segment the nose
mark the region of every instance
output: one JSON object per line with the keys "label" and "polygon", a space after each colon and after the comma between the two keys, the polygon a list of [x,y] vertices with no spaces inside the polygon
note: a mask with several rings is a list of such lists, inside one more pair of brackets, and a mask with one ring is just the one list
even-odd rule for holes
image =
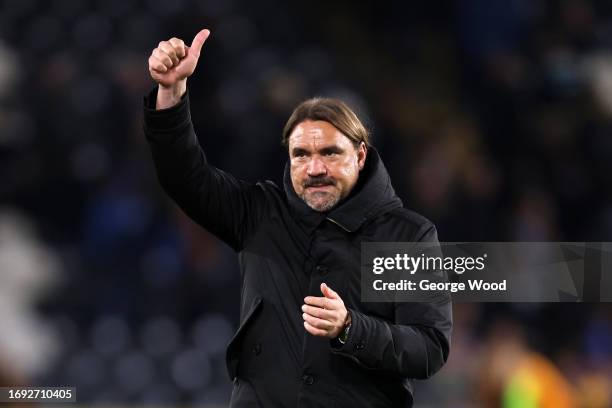
{"label": "nose", "polygon": [[317,176],[326,175],[327,174],[327,170],[325,165],[321,159],[317,157],[314,157],[309,161],[307,171],[308,176],[313,177]]}

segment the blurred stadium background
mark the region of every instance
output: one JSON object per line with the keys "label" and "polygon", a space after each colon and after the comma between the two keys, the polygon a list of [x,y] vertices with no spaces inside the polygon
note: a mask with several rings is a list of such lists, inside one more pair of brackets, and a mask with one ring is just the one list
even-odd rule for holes
{"label": "blurred stadium background", "polygon": [[[281,128],[296,102],[316,94],[343,97],[365,117],[404,203],[437,223],[440,241],[612,241],[612,3],[608,1],[476,0],[429,2],[305,2],[226,0],[3,0],[0,4],[0,385],[76,385],[81,404],[193,406],[226,406],[232,388],[225,372],[224,349],[237,325],[239,300],[237,261],[231,250],[188,220],[160,191],[141,129],[142,97],[153,87],[146,66],[149,53],[159,41],[176,35],[189,42],[199,29],[209,27],[213,32],[189,86],[196,128],[212,163],[248,180],[269,179],[280,181],[286,153],[279,145]],[[456,304],[453,346],[448,365],[433,380],[416,384],[417,407],[612,407],[612,304]]]}

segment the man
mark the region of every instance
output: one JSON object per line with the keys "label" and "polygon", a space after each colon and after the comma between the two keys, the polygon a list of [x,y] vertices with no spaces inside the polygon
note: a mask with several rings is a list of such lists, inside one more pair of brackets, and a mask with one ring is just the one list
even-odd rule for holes
{"label": "man", "polygon": [[289,152],[289,162],[285,170],[283,190],[271,182],[252,184],[241,181],[209,164],[199,144],[190,119],[186,80],[194,72],[203,44],[211,33],[202,29],[189,47],[176,38],[161,42],[149,57],[149,72],[159,87],[145,99],[145,134],[150,143],[160,184],[191,218],[239,252],[242,279],[241,324],[227,349],[227,367],[234,384],[231,407],[412,407],[412,388],[410,378],[430,378],[444,363],[448,357],[451,326],[451,306],[448,298],[436,303],[362,303],[360,299],[360,246],[362,241],[437,241],[436,229],[428,220],[404,208],[392,189],[389,177],[377,153],[369,144],[367,132],[355,114],[342,102],[332,99],[311,99],[299,105],[289,119],[282,135]]}

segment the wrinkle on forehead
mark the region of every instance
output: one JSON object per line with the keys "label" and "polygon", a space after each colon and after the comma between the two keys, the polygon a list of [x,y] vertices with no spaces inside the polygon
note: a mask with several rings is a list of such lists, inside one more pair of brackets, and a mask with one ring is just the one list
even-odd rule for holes
{"label": "wrinkle on forehead", "polygon": [[312,124],[313,122],[307,124],[303,122],[296,126],[296,127],[292,133],[291,137],[311,137],[315,138],[318,137],[322,137],[324,133],[324,129],[321,126]]}
{"label": "wrinkle on forehead", "polygon": [[316,128],[311,128],[307,130],[307,131],[304,137],[308,144],[309,142],[316,152],[323,143],[325,135],[322,129]]}
{"label": "wrinkle on forehead", "polygon": [[323,130],[320,128],[309,128],[306,133],[306,137],[310,137],[312,139],[311,141],[315,148],[316,148],[319,141],[323,138],[324,134]]}
{"label": "wrinkle on forehead", "polygon": [[[301,144],[306,144],[313,147],[316,151],[320,145],[333,140],[333,143],[342,143],[342,138],[338,138],[338,135],[345,137],[341,132],[332,125],[324,121],[305,121],[296,126],[290,137],[290,142],[293,138],[294,143]],[[326,139],[331,139],[327,141]]]}

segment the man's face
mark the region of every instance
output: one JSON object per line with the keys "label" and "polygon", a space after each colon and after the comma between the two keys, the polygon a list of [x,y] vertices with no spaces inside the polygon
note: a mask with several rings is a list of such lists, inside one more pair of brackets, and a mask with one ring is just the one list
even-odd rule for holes
{"label": "man's face", "polygon": [[348,195],[357,182],[359,171],[363,168],[367,152],[364,142],[357,149],[351,140],[328,122],[306,120],[296,126],[289,137],[289,154],[291,165],[290,170],[293,187],[298,196],[304,200],[308,206],[317,211],[327,211],[331,209],[342,199]]}

